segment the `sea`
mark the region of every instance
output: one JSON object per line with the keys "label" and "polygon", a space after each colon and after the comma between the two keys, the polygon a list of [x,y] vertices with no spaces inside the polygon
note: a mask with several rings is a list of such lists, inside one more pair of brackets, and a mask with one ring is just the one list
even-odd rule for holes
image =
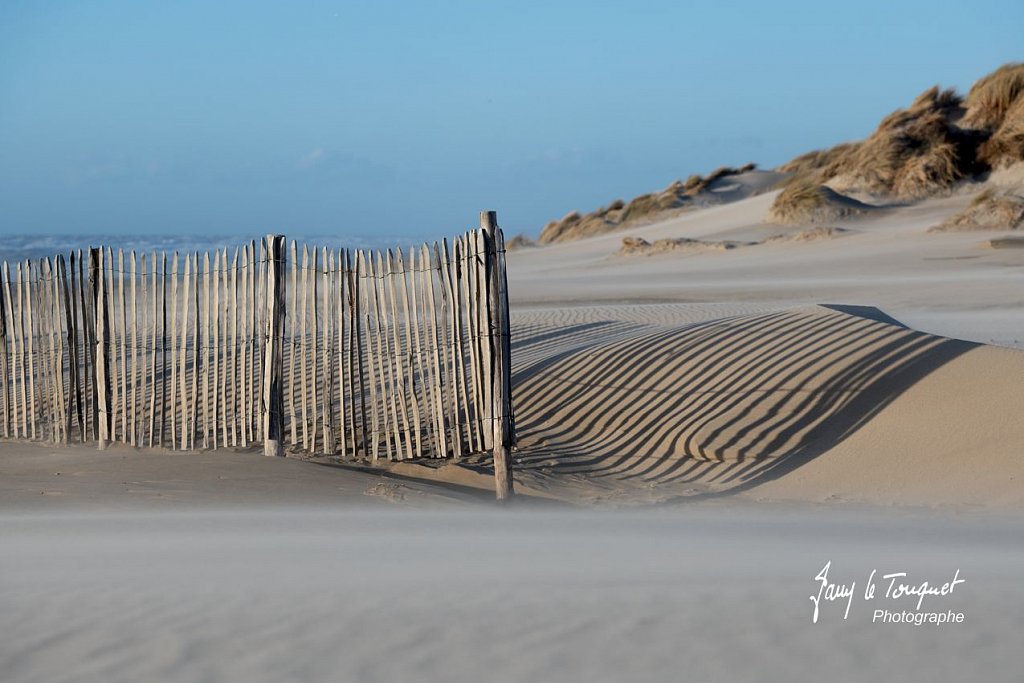
{"label": "sea", "polygon": [[[0,263],[6,261],[12,263],[49,257],[100,246],[123,250],[127,253],[133,250],[138,254],[156,252],[202,253],[225,248],[231,249],[262,238],[263,234],[227,235],[133,235],[119,234],[113,235],[96,233],[75,235],[0,235]],[[423,237],[391,235],[287,235],[289,240],[294,239],[298,244],[335,249],[352,249],[379,250],[417,246],[427,240]]]}

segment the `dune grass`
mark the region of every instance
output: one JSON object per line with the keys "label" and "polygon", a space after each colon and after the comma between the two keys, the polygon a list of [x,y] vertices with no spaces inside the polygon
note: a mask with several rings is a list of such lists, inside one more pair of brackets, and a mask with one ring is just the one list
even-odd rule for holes
{"label": "dune grass", "polygon": [[964,179],[977,178],[991,169],[1024,160],[1024,64],[1012,62],[977,80],[965,98],[953,90],[935,86],[918,95],[909,107],[895,111],[883,119],[875,131],[866,139],[800,155],[777,169],[791,174],[781,187],[810,183],[825,184],[843,193],[861,193],[913,200],[950,191]]}
{"label": "dune grass", "polygon": [[839,193],[827,186],[808,181],[788,185],[778,196],[771,207],[767,220],[774,223],[793,224],[802,224],[831,222],[867,213],[872,207]]}
{"label": "dune grass", "polygon": [[749,163],[740,167],[719,167],[706,176],[692,175],[685,181],[676,181],[661,191],[640,195],[628,202],[618,199],[605,206],[586,214],[574,211],[557,221],[551,221],[543,229],[537,241],[542,244],[566,241],[600,234],[656,217],[671,211],[685,208],[696,198],[707,192],[716,181],[726,177],[756,170],[756,164]]}
{"label": "dune grass", "polygon": [[1024,90],[1024,63],[1009,63],[978,80],[971,88],[966,99],[967,110],[964,119],[964,125],[974,128],[994,131],[999,128],[1009,111],[1019,99]]}
{"label": "dune grass", "polygon": [[1016,100],[1006,113],[1000,125],[986,142],[979,148],[979,158],[990,167],[997,168],[1015,163],[1024,160],[1024,96],[1018,96]]}
{"label": "dune grass", "polygon": [[964,210],[952,216],[942,223],[931,228],[928,232],[954,232],[990,230],[1017,230],[1024,229],[1024,198],[1013,194],[996,192],[990,188],[978,194]]}

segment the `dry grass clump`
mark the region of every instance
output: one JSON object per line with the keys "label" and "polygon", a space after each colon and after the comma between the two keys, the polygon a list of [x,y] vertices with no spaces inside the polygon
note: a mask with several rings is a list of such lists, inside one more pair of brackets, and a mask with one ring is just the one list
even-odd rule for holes
{"label": "dry grass clump", "polygon": [[763,240],[761,244],[769,244],[785,242],[789,243],[794,242],[798,243],[811,242],[840,237],[848,234],[852,231],[842,228],[820,226],[792,233],[786,233],[773,235]]}
{"label": "dry grass clump", "polygon": [[1024,238],[1020,237],[1002,237],[1000,238],[994,238],[987,241],[987,246],[997,249],[1012,248],[1024,248]]}
{"label": "dry grass clump", "polygon": [[1000,194],[987,189],[974,198],[968,207],[938,225],[931,228],[929,232],[972,231],[979,230],[1019,230],[1024,228],[1024,197],[1011,194]]}
{"label": "dry grass clump", "polygon": [[971,128],[994,131],[1001,125],[1008,112],[1024,91],[1024,63],[1009,63],[978,80],[971,88],[966,99],[967,110],[963,119],[963,124]]}
{"label": "dry grass clump", "polygon": [[505,246],[506,250],[516,250],[526,248],[536,247],[537,246],[536,242],[524,234],[517,234],[505,242]]}
{"label": "dry grass clump", "polygon": [[884,119],[873,134],[864,140],[804,154],[779,167],[780,171],[793,174],[782,186],[811,182],[828,185],[842,192],[861,192],[906,199],[916,199],[948,191],[963,179],[977,176],[997,167],[1024,160],[1024,64],[1006,64],[977,81],[965,98],[951,89],[944,90],[936,86],[920,94],[908,108],[895,111]]}
{"label": "dry grass clump", "polygon": [[775,200],[769,212],[767,222],[790,224],[821,223],[835,221],[867,213],[873,207],[845,196],[826,186],[810,182],[804,182],[791,185],[782,191]]}
{"label": "dry grass clump", "polygon": [[752,162],[739,167],[732,167],[724,166],[717,168],[704,177],[696,174],[689,177],[683,184],[683,188],[688,196],[696,196],[709,189],[711,184],[722,178],[746,173],[755,170],[758,166]]}
{"label": "dry grass clump", "polygon": [[860,144],[855,142],[847,142],[822,150],[815,150],[801,155],[778,167],[777,170],[786,173],[791,173],[797,176],[806,176],[829,166],[839,158],[852,152]]}
{"label": "dry grass clump", "polygon": [[1007,111],[1000,125],[986,142],[979,149],[978,156],[985,163],[994,169],[1024,160],[1024,96],[1018,96],[1015,102]]}
{"label": "dry grass clump", "polygon": [[679,250],[722,251],[731,250],[741,246],[747,246],[755,243],[728,241],[709,241],[687,238],[669,238],[656,240],[652,243],[641,237],[630,236],[624,237],[618,255],[651,255],[665,253]]}
{"label": "dry grass clump", "polygon": [[906,198],[920,198],[949,188],[965,176],[975,172],[975,151],[980,141],[977,135],[960,129],[951,122],[958,114],[959,98],[951,91],[939,91],[937,86],[919,96],[910,108],[897,111],[885,118],[871,136],[845,153],[837,155],[830,164],[821,169],[821,178],[836,188]]}

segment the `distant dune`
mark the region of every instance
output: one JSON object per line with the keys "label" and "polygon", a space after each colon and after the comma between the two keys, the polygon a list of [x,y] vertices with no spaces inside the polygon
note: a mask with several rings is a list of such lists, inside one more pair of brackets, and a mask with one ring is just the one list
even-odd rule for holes
{"label": "distant dune", "polygon": [[560,220],[549,222],[541,232],[539,239],[540,244],[569,241],[583,237],[606,233],[631,226],[663,216],[667,213],[708,206],[738,199],[764,189],[766,183],[750,182],[757,167],[753,163],[739,168],[721,167],[706,176],[692,175],[685,181],[676,181],[662,191],[638,196],[627,203],[620,199],[587,214],[581,214],[577,211],[570,212]]}
{"label": "distant dune", "polygon": [[[776,168],[775,173],[755,172],[753,163],[738,169],[723,167],[705,177],[697,176],[673,183],[664,190],[640,196],[627,203],[620,199],[589,213],[572,212],[544,226],[538,241],[543,244],[576,240],[664,219],[681,211],[740,200],[784,184],[788,189],[778,197],[765,218],[776,223],[809,224],[868,214],[872,205],[914,201],[951,192],[964,182],[983,182],[990,172],[1024,161],[1024,64],[1007,64],[978,80],[966,96],[936,86],[919,95],[907,109],[897,110],[884,119],[873,134],[863,141],[841,143],[831,148],[807,152]],[[731,181],[731,191],[722,190]]]}

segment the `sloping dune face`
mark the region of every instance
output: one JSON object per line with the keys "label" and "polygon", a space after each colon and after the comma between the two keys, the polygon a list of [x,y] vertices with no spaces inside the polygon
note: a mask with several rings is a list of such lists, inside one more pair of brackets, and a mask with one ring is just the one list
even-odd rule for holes
{"label": "sloping dune face", "polygon": [[[544,486],[566,474],[610,487],[644,487],[667,496],[742,490],[785,476],[847,441],[918,383],[979,345],[913,331],[871,308],[814,306],[757,312],[720,310],[701,321],[695,307],[663,305],[654,307],[578,309],[573,320],[561,320],[561,329],[542,330],[543,315],[524,313],[517,345],[519,366],[514,378],[522,462],[519,471],[530,485]],[[1009,352],[1021,370],[1024,354]],[[918,411],[929,412],[926,398]],[[865,466],[875,455],[864,453]],[[970,408],[984,414],[984,404]]]}

